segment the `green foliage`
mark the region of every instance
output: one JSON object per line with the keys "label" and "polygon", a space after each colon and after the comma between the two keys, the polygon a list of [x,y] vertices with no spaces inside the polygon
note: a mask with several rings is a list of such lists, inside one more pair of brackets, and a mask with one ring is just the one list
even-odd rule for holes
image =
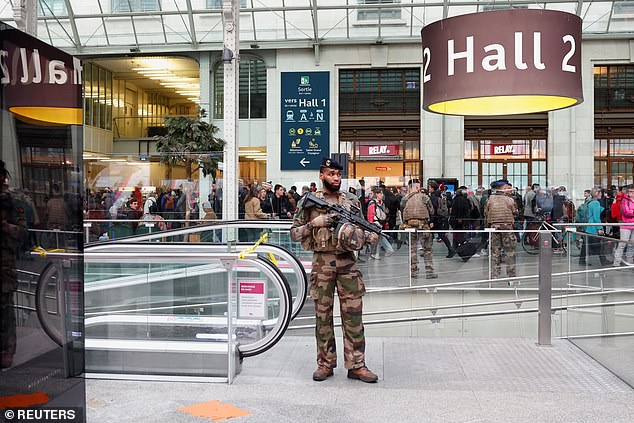
{"label": "green foliage", "polygon": [[161,153],[161,162],[173,167],[181,163],[185,163],[188,179],[191,179],[192,170],[190,165],[195,162],[198,166],[195,170],[202,169],[204,176],[211,175],[215,181],[219,161],[222,161],[222,154],[225,141],[215,136],[219,128],[202,120],[200,115],[195,118],[182,117],[169,117],[165,119],[165,125],[168,133],[164,136],[155,136],[157,151]]}

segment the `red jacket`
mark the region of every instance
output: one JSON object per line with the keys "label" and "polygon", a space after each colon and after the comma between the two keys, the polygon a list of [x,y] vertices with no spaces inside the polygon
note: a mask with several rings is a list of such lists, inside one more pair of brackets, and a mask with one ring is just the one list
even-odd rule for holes
{"label": "red jacket", "polygon": [[[625,194],[622,199],[620,206],[621,216],[620,220],[625,223],[634,223],[634,199]],[[634,226],[626,225],[628,226],[622,225],[621,228],[630,230],[634,230]]]}

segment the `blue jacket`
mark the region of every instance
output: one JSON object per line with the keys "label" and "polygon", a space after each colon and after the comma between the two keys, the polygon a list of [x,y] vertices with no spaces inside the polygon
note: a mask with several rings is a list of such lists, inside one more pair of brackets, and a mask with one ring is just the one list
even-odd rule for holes
{"label": "blue jacket", "polygon": [[[600,204],[598,200],[594,199],[588,203],[588,218],[587,223],[601,223],[601,216],[600,218],[601,212],[605,209]],[[591,234],[598,235],[598,230],[603,230],[603,226],[586,226],[586,232]]]}

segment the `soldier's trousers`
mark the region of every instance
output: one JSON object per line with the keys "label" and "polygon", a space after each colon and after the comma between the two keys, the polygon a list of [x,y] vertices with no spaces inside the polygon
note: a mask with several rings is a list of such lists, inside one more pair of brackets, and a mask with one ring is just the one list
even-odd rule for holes
{"label": "soldier's trousers", "polygon": [[339,299],[344,341],[344,360],[346,369],[355,369],[365,366],[365,342],[364,329],[362,321],[362,297],[366,291],[360,272],[357,267],[354,253],[350,252],[340,254],[315,252],[313,255],[312,270],[310,277],[310,294],[315,303],[316,321],[315,333],[317,348],[317,364],[334,368],[337,364],[337,359],[333,320],[334,293],[336,288]]}
{"label": "soldier's trousers", "polygon": [[[417,246],[419,240],[421,242],[426,273],[431,274],[434,272],[432,251],[433,243],[432,233],[428,232],[421,232],[417,230],[411,234],[410,254],[411,260],[411,273],[414,277],[418,272],[418,263]],[[424,230],[429,230],[429,226],[423,227]]]}
{"label": "soldier's trousers", "polygon": [[[506,272],[508,277],[516,277],[516,257],[515,252],[517,241],[515,233],[507,232],[500,233],[493,231],[490,236],[492,263],[492,278],[495,279],[500,277],[502,262],[505,261],[506,265]],[[513,230],[513,225],[493,224],[492,227],[501,230]]]}

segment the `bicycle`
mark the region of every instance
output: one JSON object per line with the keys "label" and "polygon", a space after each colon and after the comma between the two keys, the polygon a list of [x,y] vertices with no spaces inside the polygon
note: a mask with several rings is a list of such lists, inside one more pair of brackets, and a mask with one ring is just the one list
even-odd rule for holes
{"label": "bicycle", "polygon": [[[565,235],[564,231],[561,231],[554,226],[550,222],[550,218],[548,214],[542,214],[535,217],[533,221],[527,223],[526,230],[532,232],[524,232],[521,241],[524,251],[531,255],[536,255],[539,253],[540,243],[540,232],[536,231],[548,231],[551,233],[553,250],[564,254],[567,253],[568,244],[564,241]],[[561,240],[555,235],[560,232],[561,232]]]}

